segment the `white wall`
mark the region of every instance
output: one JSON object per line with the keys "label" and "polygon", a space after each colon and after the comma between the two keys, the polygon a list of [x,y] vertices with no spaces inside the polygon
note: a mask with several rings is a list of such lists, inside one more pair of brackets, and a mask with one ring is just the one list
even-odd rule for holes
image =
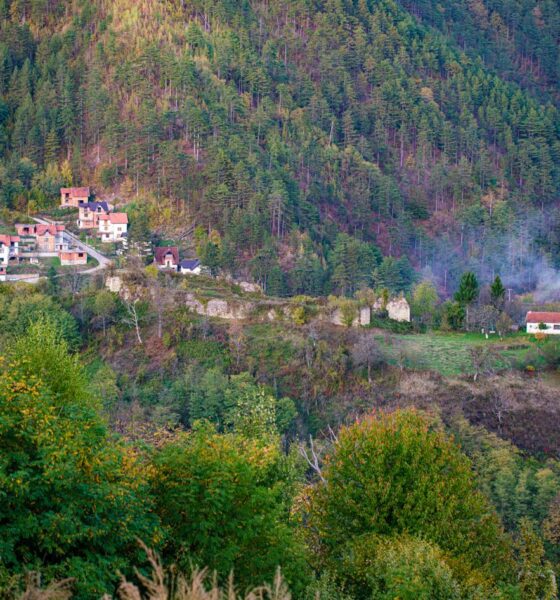
{"label": "white wall", "polygon": [[191,270],[192,269],[181,268],[181,273],[184,274],[190,275],[191,274],[198,275],[201,273],[201,269],[200,266],[198,266],[193,269]]}
{"label": "white wall", "polygon": [[527,333],[543,333],[553,335],[560,335],[560,324],[544,323],[548,326],[546,330],[539,329],[539,323],[527,323]]}

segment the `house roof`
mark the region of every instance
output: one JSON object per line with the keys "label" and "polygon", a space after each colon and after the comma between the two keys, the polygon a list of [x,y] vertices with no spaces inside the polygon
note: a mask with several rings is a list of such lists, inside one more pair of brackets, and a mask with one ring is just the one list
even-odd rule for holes
{"label": "house roof", "polygon": [[73,196],[90,196],[90,187],[71,187],[67,188],[61,188],[61,194],[63,194],[67,193]]}
{"label": "house roof", "polygon": [[560,323],[560,312],[548,312],[528,311],[526,318],[526,323]]}
{"label": "house roof", "polygon": [[104,212],[108,213],[109,211],[109,207],[106,201],[92,201],[81,204],[79,208],[81,209],[86,208],[93,211],[97,211],[98,208],[101,208]]}
{"label": "house roof", "polygon": [[53,236],[60,232],[65,230],[65,225],[53,225],[37,224],[35,231],[37,236],[42,236],[48,233]]}
{"label": "house roof", "polygon": [[3,245],[8,245],[12,242],[17,242],[21,241],[19,236],[9,235],[0,235],[0,243],[5,244]]}
{"label": "house roof", "polygon": [[180,267],[183,269],[193,270],[199,266],[200,266],[200,260],[196,259],[185,259],[180,262]]}
{"label": "house roof", "polygon": [[99,216],[99,220],[104,221],[108,220],[111,224],[115,225],[120,224],[128,224],[128,217],[127,213],[110,213],[108,214]]}
{"label": "house roof", "polygon": [[165,257],[170,254],[172,255],[174,265],[179,263],[179,253],[177,247],[156,247],[154,252],[155,256],[155,260],[157,264],[164,265],[165,263]]}
{"label": "house roof", "polygon": [[27,235],[34,236],[42,236],[48,233],[52,235],[65,230],[65,225],[45,224],[16,224],[16,228],[19,233],[25,235],[24,229],[29,230]]}

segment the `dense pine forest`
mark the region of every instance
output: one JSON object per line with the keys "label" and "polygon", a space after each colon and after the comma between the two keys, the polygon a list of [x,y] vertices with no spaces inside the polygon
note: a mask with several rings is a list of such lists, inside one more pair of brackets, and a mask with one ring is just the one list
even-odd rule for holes
{"label": "dense pine forest", "polygon": [[[33,218],[51,218],[105,254],[74,269],[54,253],[40,264],[0,258],[0,600],[453,600],[556,600],[560,567],[560,345],[560,318],[521,331],[527,309],[558,310],[560,255],[560,7],[553,0],[0,0],[0,249],[8,248],[18,222],[29,228]],[[60,208],[60,187],[91,186],[92,196],[126,210],[127,243],[103,245],[90,230],[77,229],[78,209]],[[193,275],[164,267],[141,250],[152,245],[200,259],[204,269]],[[406,318],[391,319],[390,302],[406,306]]]}
{"label": "dense pine forest", "polygon": [[363,284],[408,290],[418,270],[430,273],[443,293],[451,293],[466,266],[487,283],[499,272],[507,285],[519,291],[535,288],[543,267],[560,265],[558,199],[560,154],[558,94],[560,16],[552,1],[433,2],[311,1],[100,1],[76,2],[2,0],[0,50],[0,203],[7,208],[33,212],[53,204],[60,184],[93,184],[97,193],[135,203],[138,237],[150,231],[186,236],[198,225],[213,234],[212,264],[261,282],[273,294],[352,293]]}

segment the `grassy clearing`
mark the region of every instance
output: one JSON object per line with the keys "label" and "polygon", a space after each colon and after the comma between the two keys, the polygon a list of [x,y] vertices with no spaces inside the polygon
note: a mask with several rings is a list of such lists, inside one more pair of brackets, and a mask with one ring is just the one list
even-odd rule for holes
{"label": "grassy clearing", "polygon": [[397,335],[375,336],[387,352],[390,362],[415,370],[434,370],[446,376],[474,373],[471,350],[490,346],[496,351],[497,357],[494,366],[504,369],[521,360],[529,350],[533,343],[526,334],[517,334],[509,336],[501,340],[498,336],[492,336],[487,340],[483,334],[473,333],[450,333],[430,332],[425,334],[411,335]]}

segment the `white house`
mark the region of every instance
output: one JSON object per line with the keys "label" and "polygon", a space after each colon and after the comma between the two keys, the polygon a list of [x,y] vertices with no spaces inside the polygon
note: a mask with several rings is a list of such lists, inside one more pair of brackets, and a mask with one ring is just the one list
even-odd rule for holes
{"label": "white house", "polygon": [[195,274],[197,275],[201,273],[201,262],[197,259],[185,259],[180,262],[180,272],[183,274]]}
{"label": "white house", "polygon": [[527,333],[531,333],[560,334],[560,312],[541,312],[529,311],[526,316]]}
{"label": "white house", "polygon": [[8,263],[10,259],[17,258],[19,254],[19,247],[20,237],[11,235],[0,235],[0,263],[4,264]]}
{"label": "white house", "polygon": [[100,214],[98,218],[98,230],[101,236],[101,242],[118,242],[123,241],[127,234],[128,218],[127,213],[111,213],[107,214]]}

